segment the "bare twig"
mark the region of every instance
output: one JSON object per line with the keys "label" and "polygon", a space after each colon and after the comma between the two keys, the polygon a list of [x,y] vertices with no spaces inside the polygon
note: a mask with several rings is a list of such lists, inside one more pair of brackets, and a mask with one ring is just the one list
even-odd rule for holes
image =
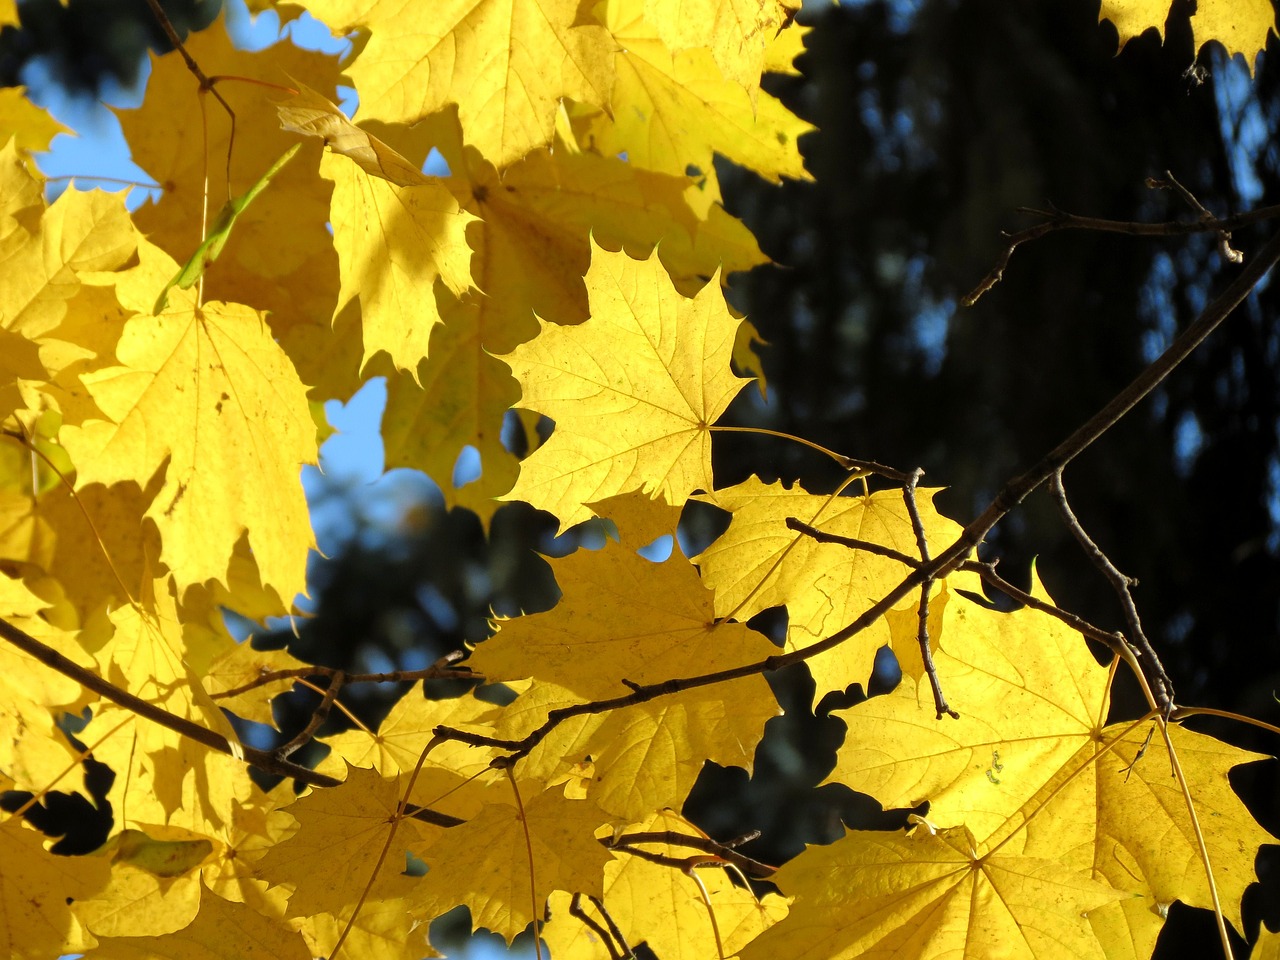
{"label": "bare twig", "polygon": [[[595,933],[605,945],[609,953],[611,960],[620,960],[629,955],[629,951],[623,952],[615,942],[611,932],[584,911],[581,904],[583,895],[577,891],[572,896],[569,911],[570,915],[575,917]],[[604,913],[603,906],[595,897],[590,897],[591,901]]]}
{"label": "bare twig", "polygon": [[1008,235],[1009,241],[999,255],[992,269],[962,301],[965,306],[971,306],[1001,280],[1013,253],[1019,246],[1049,234],[1065,230],[1080,230],[1121,234],[1130,236],[1169,237],[1214,231],[1229,236],[1231,231],[1247,225],[1280,218],[1280,205],[1273,205],[1230,217],[1202,219],[1193,222],[1179,221],[1148,223],[1129,221],[1117,221],[1071,214],[1055,209],[1047,211],[1033,208],[1019,208],[1018,212],[1046,218],[1044,222]]}
{"label": "bare twig", "polygon": [[1137,582],[1119,571],[1113,563],[1089,536],[1070,507],[1062,480],[1062,467],[1053,473],[1050,481],[1052,493],[1064,522],[1086,554],[1111,584],[1119,599],[1126,624],[1126,638],[1141,655],[1144,669],[1159,707],[1166,719],[1174,708],[1172,683],[1144,632],[1131,589]]}
{"label": "bare twig", "polygon": [[307,724],[289,741],[275,748],[275,755],[283,759],[287,758],[312,739],[313,736],[327,717],[336,697],[344,683],[344,674],[339,670],[333,675],[320,703],[313,712]]}
{"label": "bare twig", "polygon": [[1178,181],[1170,171],[1166,170],[1165,175],[1166,179],[1148,178],[1145,184],[1151,189],[1172,189],[1194,211],[1198,214],[1200,222],[1208,225],[1217,232],[1219,253],[1228,261],[1237,264],[1243,262],[1243,253],[1231,247],[1231,234],[1229,230],[1216,226],[1217,220],[1209,210],[1183,185]]}
{"label": "bare twig", "polygon": [[146,0],[147,4],[174,48],[182,57],[188,69],[198,79],[200,92],[209,92],[219,103],[229,116],[231,125],[226,174],[228,193],[231,187],[231,154],[236,134],[236,116],[229,104],[216,89],[217,78],[207,76],[186,49],[183,42],[158,0]]}
{"label": "bare twig", "polygon": [[[928,627],[929,600],[934,578],[926,577],[920,585],[920,600],[918,606],[918,630],[917,634],[924,670],[929,679],[938,720],[946,715],[959,720],[959,713],[951,708],[946,701],[932,656]],[[918,467],[909,474],[903,486],[903,496],[917,544],[922,566],[928,565],[931,558],[923,523],[915,496],[918,483],[924,472]]]}
{"label": "bare twig", "polygon": [[[376,673],[356,673],[344,675],[344,684],[372,683],[413,682],[429,679],[483,679],[483,675],[478,674],[465,666],[453,666],[466,655],[465,651],[455,650],[443,656],[430,666],[419,670],[405,670]],[[305,679],[318,676],[332,678],[343,672],[335,668],[318,665],[309,665],[304,667],[281,670],[264,671],[253,679],[239,686],[211,694],[212,699],[223,699],[237,696],[259,687],[284,680]]]}
{"label": "bare twig", "polygon": [[[771,876],[777,868],[748,857],[734,849],[735,846],[755,837],[758,833],[723,843],[704,836],[687,835],[668,830],[625,834],[616,838],[607,838],[603,841],[608,848],[636,853],[635,846],[642,843],[657,843],[687,848],[704,852],[720,860],[734,865],[750,876],[761,878]],[[673,862],[686,863],[685,858],[672,858]]]}

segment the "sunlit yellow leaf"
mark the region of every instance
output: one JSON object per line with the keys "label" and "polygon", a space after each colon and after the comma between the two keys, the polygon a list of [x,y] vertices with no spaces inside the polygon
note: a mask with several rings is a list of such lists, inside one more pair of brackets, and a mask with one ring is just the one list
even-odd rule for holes
{"label": "sunlit yellow leaf", "polygon": [[305,590],[305,559],[313,539],[300,480],[301,465],[316,461],[315,435],[303,386],[258,312],[242,305],[213,303],[197,309],[187,294],[173,294],[169,309],[159,317],[135,317],[128,322],[116,353],[121,365],[85,375],[84,384],[107,418],[64,429],[64,441],[79,470],[78,485],[151,477],[164,468],[164,482],[147,513],[161,531],[164,558],[180,585],[226,579],[231,553],[245,529],[264,583],[274,588],[286,603]]}
{"label": "sunlit yellow leaf", "polygon": [[907,956],[930,960],[952,957],[1018,956],[1043,960],[1105,957],[1085,914],[1126,895],[1050,860],[995,855],[979,858],[971,838],[961,827],[935,834],[919,827],[909,836],[853,830],[831,846],[812,846],[780,869],[774,878],[783,892],[795,897],[789,915],[745,947],[742,960],[759,960],[785,955],[796,960],[843,960],[864,957]]}
{"label": "sunlit yellow leaf", "polygon": [[[522,810],[517,809],[509,782],[497,782],[488,788],[495,799],[464,825],[443,830],[430,845],[416,852],[428,863],[428,870],[411,902],[433,917],[464,902],[470,908],[473,927],[486,927],[510,940],[535,918],[530,909],[536,899],[539,909],[553,890],[574,890],[598,896],[603,895],[603,868],[613,857],[594,837],[594,831],[608,820],[606,813],[589,801],[566,799],[558,787],[538,793],[533,782],[521,783]],[[536,871],[532,882],[528,868],[530,846]],[[498,800],[504,791],[510,799]]]}
{"label": "sunlit yellow leaf", "polygon": [[0,926],[0,951],[16,960],[44,960],[93,945],[93,939],[84,934],[68,906],[69,902],[90,896],[106,883],[109,870],[104,860],[56,856],[47,851],[41,834],[25,825],[19,818],[7,816],[0,824],[0,915],[6,919]]}
{"label": "sunlit yellow leaf", "polygon": [[361,91],[361,118],[412,123],[456,103],[466,140],[501,167],[552,141],[557,106],[563,97],[599,105],[607,102],[610,80],[610,53],[604,29],[582,18],[579,0],[451,0],[426,6],[387,0],[309,0],[308,9],[340,34],[357,28],[368,32],[369,39],[347,72]]}
{"label": "sunlit yellow leaf", "polygon": [[733,375],[729,365],[738,322],[727,312],[718,282],[709,283],[690,301],[677,295],[655,254],[642,262],[595,247],[587,281],[592,317],[574,328],[542,323],[540,336],[504,358],[523,387],[521,405],[556,420],[553,437],[522,463],[520,478],[507,499],[523,499],[558,516],[561,530],[592,515],[586,503],[635,489],[661,494],[670,504],[681,505],[697,489],[711,489],[710,429],[746,381]]}
{"label": "sunlit yellow leaf", "polygon": [[[910,570],[899,561],[839,544],[824,544],[786,526],[792,516],[829,534],[870,541],[911,557],[920,556],[909,514],[899,489],[835,497],[811,494],[798,485],[765,484],[753,476],[743,483],[697,497],[733,514],[728,530],[697,557],[705,583],[716,592],[715,614],[744,620],[769,607],[786,605],[789,617],[788,647],[800,650],[844,627],[896,586]],[[841,645],[807,661],[818,683],[817,694],[868,681],[877,649],[891,642],[909,675],[920,676],[919,669],[910,669],[912,655],[919,662],[914,631],[896,637],[883,619]],[[931,491],[921,491],[917,498],[928,541],[935,554],[954,540],[960,526],[938,514],[931,504]],[[919,594],[913,594],[903,608],[914,617]]]}

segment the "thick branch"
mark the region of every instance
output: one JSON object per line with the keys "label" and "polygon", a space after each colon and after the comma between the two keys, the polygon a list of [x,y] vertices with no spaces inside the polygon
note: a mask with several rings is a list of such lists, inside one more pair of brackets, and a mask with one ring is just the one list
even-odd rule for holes
{"label": "thick branch", "polygon": [[[76,663],[0,617],[0,635],[11,644],[52,669],[74,680],[84,687],[144,718],[220,753],[235,755],[235,751],[223,736],[185,718],[177,716],[120,688]],[[248,746],[239,747],[246,762],[267,773],[295,779],[313,786],[331,787],[340,785],[343,781]],[[413,814],[415,818],[443,826],[452,826],[461,823],[460,819],[426,808],[417,808]]]}

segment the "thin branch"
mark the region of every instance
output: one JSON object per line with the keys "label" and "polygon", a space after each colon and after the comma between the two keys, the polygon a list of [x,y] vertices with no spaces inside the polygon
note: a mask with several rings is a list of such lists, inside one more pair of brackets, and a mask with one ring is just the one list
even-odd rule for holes
{"label": "thin branch", "polygon": [[[483,675],[476,673],[466,666],[452,667],[466,655],[466,651],[456,650],[443,656],[429,667],[418,670],[405,670],[376,673],[348,674],[344,676],[344,684],[365,683],[413,682],[429,679],[483,679]],[[211,694],[212,699],[223,699],[237,696],[259,687],[283,680],[305,679],[317,676],[332,678],[342,672],[336,668],[318,665],[309,665],[304,667],[280,670],[264,671],[253,679],[237,687]]]}
{"label": "thin branch", "polygon": [[738,838],[728,843],[721,843],[708,837],[687,835],[667,830],[625,834],[616,838],[606,838],[605,845],[611,849],[619,849],[634,853],[633,846],[642,843],[659,843],[702,851],[734,865],[753,877],[763,878],[773,875],[777,868],[749,857],[732,848],[736,845],[758,836],[758,832],[745,838]]}
{"label": "thin branch", "polygon": [[[609,953],[611,960],[622,960],[628,953],[621,952],[609,931],[601,924],[587,914],[581,905],[583,895],[579,892],[575,892],[572,897],[569,909],[570,915],[575,917],[595,933],[605,945]],[[589,899],[603,911],[603,905],[593,897]]]}
{"label": "thin branch", "polygon": [[275,748],[274,754],[281,759],[287,758],[312,739],[313,736],[327,717],[337,695],[343,686],[344,678],[342,671],[338,671],[332,678],[324,693],[321,701],[302,730],[289,741]]}
{"label": "thin branch", "polygon": [[1111,584],[1120,602],[1127,630],[1126,638],[1140,654],[1158,706],[1166,719],[1173,708],[1173,686],[1165,670],[1144,632],[1131,590],[1136,581],[1120,572],[1106,555],[1089,536],[1070,507],[1062,480],[1062,468],[1053,473],[1050,481],[1052,493],[1064,522],[1086,554]]}
{"label": "thin branch", "polygon": [[[940,719],[945,715],[959,720],[959,713],[949,706],[944,695],[932,655],[928,630],[929,598],[935,578],[925,578],[920,586],[920,599],[917,610],[918,620],[917,638],[920,649],[924,670],[929,680],[935,704],[936,719]],[[924,471],[917,467],[903,485],[903,496],[919,551],[922,566],[928,564],[931,558],[923,522],[915,496],[918,483]]]}
{"label": "thin branch", "polygon": [[[1166,179],[1148,178],[1145,184],[1151,189],[1172,189],[1199,216],[1200,224],[1216,224],[1216,218],[1187,188],[1178,181],[1170,171],[1166,170],[1165,175]],[[1243,262],[1243,253],[1231,247],[1231,231],[1217,227],[1219,252],[1228,261],[1236,264]]]}
{"label": "thin branch", "polygon": [[1193,222],[1179,221],[1148,223],[1129,221],[1117,221],[1071,214],[1055,209],[1048,211],[1024,207],[1017,212],[1046,218],[1044,222],[1008,235],[1009,241],[999,255],[992,269],[962,301],[965,306],[971,306],[1001,280],[1013,253],[1020,245],[1063,230],[1081,230],[1147,237],[1172,237],[1212,231],[1229,235],[1231,231],[1252,224],[1280,218],[1280,205],[1273,205],[1230,217],[1202,219]]}

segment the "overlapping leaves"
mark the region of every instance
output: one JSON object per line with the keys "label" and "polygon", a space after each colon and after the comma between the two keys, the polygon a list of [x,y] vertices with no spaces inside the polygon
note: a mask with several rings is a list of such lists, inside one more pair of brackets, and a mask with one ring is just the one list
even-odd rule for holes
{"label": "overlapping leaves", "polygon": [[[720,285],[765,260],[748,231],[721,208],[713,161],[718,154],[773,181],[807,176],[796,141],[811,128],[760,87],[764,70],[789,70],[801,47],[791,4],[777,0],[454,0],[441,4],[310,0],[308,10],[354,41],[346,62],[283,42],[254,53],[235,50],[220,22],[185,45],[235,115],[235,128],[177,52],[156,59],[143,106],[120,116],[135,159],[161,190],[132,215],[118,197],[73,190],[46,204],[28,151],[46,145],[57,127],[17,95],[1,101],[0,217],[0,562],[0,617],[60,655],[63,673],[97,674],[118,703],[103,699],[26,655],[7,654],[0,686],[0,790],[79,789],[86,749],[112,769],[113,838],[94,855],[67,861],[17,815],[0,822],[0,947],[22,960],[93,949],[92,957],[280,957],[348,954],[402,960],[429,953],[425,922],[459,905],[509,939],[538,920],[556,959],[613,956],[643,940],[662,957],[947,955],[1148,956],[1170,901],[1209,906],[1206,858],[1233,923],[1259,846],[1270,841],[1229,788],[1229,769],[1257,758],[1174,725],[1167,731],[1206,829],[1203,853],[1153,719],[1108,725],[1110,676],[1075,632],[1043,612],[991,610],[968,573],[934,585],[928,647],[961,718],[935,720],[915,594],[863,632],[812,657],[811,649],[888,594],[925,550],[937,555],[960,529],[918,495],[919,530],[899,489],[816,492],[755,479],[717,489],[711,454],[716,424],[759,362]],[[223,607],[260,619],[289,610],[304,588],[310,533],[298,471],[317,457],[314,402],[347,397],[371,375],[389,375],[388,460],[446,481],[461,449],[480,451],[483,481],[447,495],[488,515],[500,496],[550,510],[563,529],[596,515],[612,520],[621,541],[553,563],[564,598],[552,612],[501,621],[470,666],[508,687],[506,707],[472,695],[433,701],[413,686],[377,728],[327,736],[317,785],[303,795],[258,789],[237,759],[177,732],[203,726],[242,752],[226,715],[270,724],[272,697],[298,678],[299,660],[232,641]],[[677,814],[707,761],[747,768],[777,704],[762,675],[774,656],[807,661],[820,695],[864,683],[886,644],[906,675],[896,691],[839,713],[849,729],[831,777],[893,806],[930,805],[911,833],[858,834],[803,852],[773,876],[783,894],[757,895],[721,870],[731,856]],[[633,551],[675,527],[681,505],[696,497],[729,513],[728,531],[696,558],[653,563]],[[1269,1],[1200,3],[1194,30],[1250,55],[1274,26]],[[521,462],[501,441],[505,416],[555,421],[550,438]],[[1163,22],[1167,4],[1103,3],[1122,40]],[[789,614],[785,654],[744,622],[772,606]],[[354,121],[334,103],[341,68],[360,98]],[[253,188],[259,195],[219,226],[207,213]],[[194,255],[190,288],[159,293]],[[173,721],[159,726],[134,712],[139,702]]]}

